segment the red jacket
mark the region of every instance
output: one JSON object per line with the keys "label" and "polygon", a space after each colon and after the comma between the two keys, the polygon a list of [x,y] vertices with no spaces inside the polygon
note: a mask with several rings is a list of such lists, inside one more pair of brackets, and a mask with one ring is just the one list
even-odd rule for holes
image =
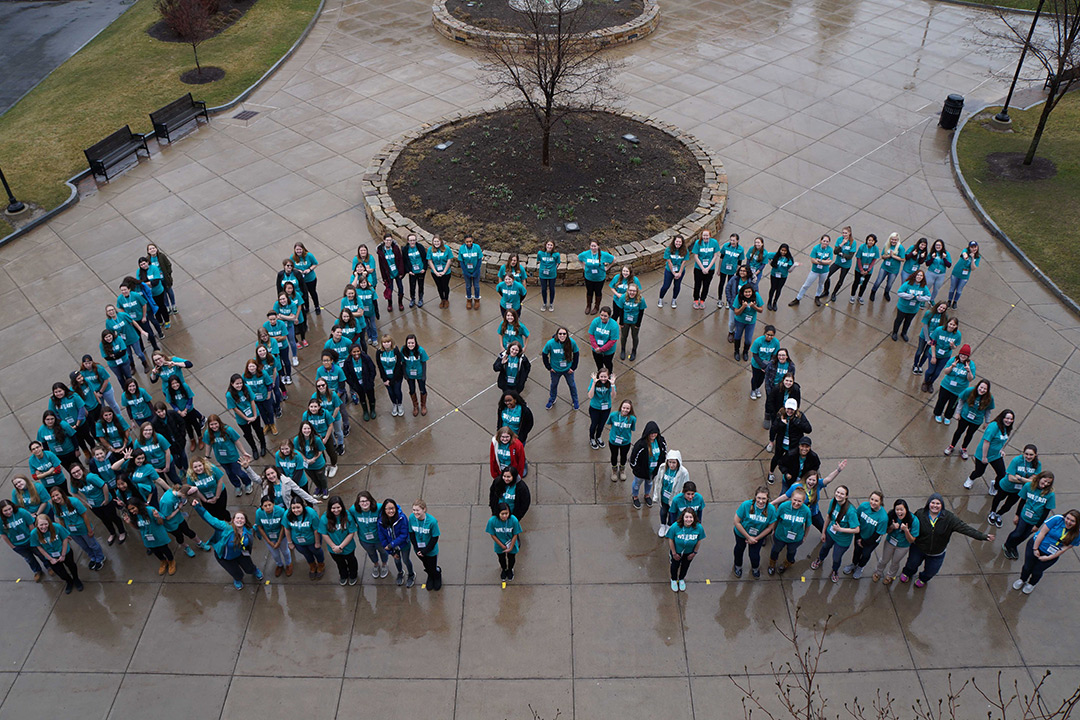
{"label": "red jacket", "polygon": [[[511,441],[509,448],[510,452],[510,465],[516,471],[518,476],[521,477],[525,468],[525,456],[524,445],[516,438]],[[496,455],[497,438],[493,436],[490,448],[490,467],[492,478],[499,478],[502,468],[499,464]]]}

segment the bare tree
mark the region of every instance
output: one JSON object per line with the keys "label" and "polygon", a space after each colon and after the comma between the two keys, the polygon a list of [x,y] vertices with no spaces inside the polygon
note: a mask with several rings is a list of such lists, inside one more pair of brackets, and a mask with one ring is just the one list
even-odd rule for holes
{"label": "bare tree", "polygon": [[1049,117],[1061,99],[1077,80],[1077,71],[1080,66],[1080,47],[1077,43],[1080,32],[1080,0],[1043,0],[1040,16],[1049,20],[1049,32],[1031,34],[1032,24],[1025,16],[1019,16],[998,10],[998,14],[1006,29],[987,31],[991,37],[1022,49],[1026,46],[1027,52],[1036,58],[1050,77],[1049,92],[1024,161],[1025,166],[1032,163]]}
{"label": "bare tree", "polygon": [[1022,693],[1016,680],[1010,688],[1002,683],[1002,673],[998,671],[995,689],[984,691],[973,678],[954,690],[952,674],[948,676],[947,696],[927,705],[918,697],[902,711],[898,706],[898,700],[878,689],[868,705],[857,697],[843,704],[844,714],[832,714],[828,709],[828,701],[818,685],[818,667],[822,656],[827,651],[826,640],[832,615],[828,617],[809,643],[804,648],[799,637],[799,622],[801,609],[797,607],[789,627],[782,630],[775,620],[772,625],[790,646],[794,658],[778,666],[770,663],[772,687],[780,707],[779,714],[773,712],[761,693],[754,689],[749,671],[744,668],[744,675],[730,678],[743,696],[742,703],[746,720],[762,716],[771,720],[838,720],[844,718],[859,720],[958,720],[978,716],[961,708],[960,696],[969,685],[977,692],[984,704],[982,710],[984,716],[996,720],[1069,720],[1080,703],[1080,686],[1059,703],[1050,702],[1044,695],[1043,687],[1051,672],[1047,670],[1029,695]]}
{"label": "bare tree", "polygon": [[216,28],[215,19],[218,8],[217,0],[157,0],[155,6],[165,23],[175,32],[178,37],[192,47],[196,64],[197,74],[201,77],[201,67],[198,60],[197,49],[200,44],[212,36]]}
{"label": "bare tree", "polygon": [[521,97],[521,103],[535,120],[542,136],[542,166],[550,166],[550,136],[555,123],[570,113],[595,110],[617,99],[610,79],[620,64],[605,57],[598,43],[586,35],[590,16],[599,11],[594,0],[586,0],[578,6],[578,0],[522,0],[513,7],[521,14],[524,32],[516,38],[496,33],[482,45],[483,61],[481,80],[497,93],[506,90]]}

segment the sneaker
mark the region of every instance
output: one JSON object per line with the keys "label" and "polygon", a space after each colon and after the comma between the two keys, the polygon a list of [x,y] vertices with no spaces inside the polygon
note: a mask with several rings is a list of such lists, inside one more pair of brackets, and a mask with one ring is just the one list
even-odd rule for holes
{"label": "sneaker", "polygon": [[815,570],[821,567],[822,561],[818,559],[816,559],[811,562],[810,568]]}
{"label": "sneaker", "polygon": [[679,588],[679,583],[675,580],[671,580],[670,583],[671,590],[674,592],[678,592]]}
{"label": "sneaker", "polygon": [[906,583],[909,581],[909,577],[905,574],[902,573],[899,577],[900,582],[902,583]]}
{"label": "sneaker", "polygon": [[726,306],[725,305],[724,301],[718,299],[717,303],[717,307],[718,309],[722,309]]}
{"label": "sneaker", "polygon": [[863,574],[863,567],[856,567],[851,576],[855,579],[860,579]]}
{"label": "sneaker", "polygon": [[244,586],[243,582],[238,580],[234,580],[233,585],[236,590],[241,590],[245,587]]}
{"label": "sneaker", "polygon": [[602,438],[598,438],[597,443],[599,448],[603,448],[606,446],[605,442]]}
{"label": "sneaker", "polygon": [[635,509],[641,509],[642,505],[641,500],[637,497],[633,497],[632,500],[632,504]]}
{"label": "sneaker", "polygon": [[257,568],[254,574],[254,577],[258,580],[263,580],[264,576],[261,570]]}
{"label": "sneaker", "polygon": [[1012,585],[1013,590],[1019,590],[1025,585],[1025,581],[1021,579],[1017,579]]}
{"label": "sneaker", "polygon": [[943,416],[936,416],[935,415],[934,420],[936,423],[942,423],[943,418],[941,417]]}
{"label": "sneaker", "polygon": [[854,570],[856,566],[853,564],[848,564],[842,568],[842,573],[845,575],[851,575]]}
{"label": "sneaker", "polygon": [[[294,367],[299,365],[299,362],[298,357],[294,355],[291,359],[292,364]],[[291,384],[291,380],[290,378],[287,384]]]}
{"label": "sneaker", "polygon": [[750,394],[750,398],[752,401],[756,401],[758,399],[758,395],[756,390],[752,390]]}
{"label": "sneaker", "polygon": [[505,570],[501,570],[500,575],[500,580],[502,581],[506,581],[507,579],[507,571]]}
{"label": "sneaker", "polygon": [[769,576],[773,576],[776,572],[776,567],[774,566],[769,566],[767,569],[767,573]]}
{"label": "sneaker", "polygon": [[865,302],[864,298],[860,297],[858,299],[858,304],[860,305],[864,305],[865,303]]}
{"label": "sneaker", "polygon": [[339,585],[342,586],[346,586],[348,583],[348,578],[344,577],[341,577],[339,581]]}
{"label": "sneaker", "polygon": [[923,374],[923,370],[922,368],[917,366],[913,366],[912,370],[912,374],[919,375]]}
{"label": "sneaker", "polygon": [[653,505],[653,501],[651,496],[647,495],[646,495],[644,499],[644,501],[646,506],[651,508]]}
{"label": "sneaker", "polygon": [[193,549],[189,546],[185,544],[184,549],[185,554],[189,557],[195,557],[195,553]]}
{"label": "sneaker", "polygon": [[973,486],[974,482],[973,478],[967,477],[964,482],[962,486],[966,489],[970,489]]}
{"label": "sneaker", "polygon": [[405,578],[405,576],[403,572],[398,572],[396,580],[396,584],[399,586],[403,585]]}
{"label": "sneaker", "polygon": [[249,484],[245,486],[244,490],[245,494],[252,494],[253,490],[253,484],[249,483]]}
{"label": "sneaker", "polygon": [[374,579],[379,577],[379,566],[377,565],[372,566],[371,575]]}
{"label": "sneaker", "polygon": [[839,579],[839,575],[835,572],[830,573],[830,580],[834,583],[838,583]]}
{"label": "sneaker", "polygon": [[412,588],[415,583],[415,575],[411,574],[406,578],[406,588]]}
{"label": "sneaker", "polygon": [[331,465],[327,470],[327,477],[332,478],[336,475],[337,471],[337,466]]}
{"label": "sneaker", "polygon": [[668,528],[667,524],[661,524],[658,529],[658,537],[666,537]]}
{"label": "sneaker", "polygon": [[994,485],[990,485],[987,489],[987,494],[991,496],[995,496],[997,491],[996,492],[996,488]]}
{"label": "sneaker", "polygon": [[548,401],[546,404],[546,409],[551,410],[554,405],[554,401]]}
{"label": "sneaker", "polygon": [[966,448],[962,448],[961,451],[961,458],[965,460],[969,458],[969,454]]}
{"label": "sneaker", "polygon": [[951,424],[951,418],[949,417],[944,417],[943,421],[944,425],[948,426],[949,425]]}
{"label": "sneaker", "polygon": [[670,307],[673,309],[677,308],[677,303],[675,299],[673,299],[670,304]]}
{"label": "sneaker", "polygon": [[788,306],[791,307],[797,306],[801,303],[799,298],[796,298],[794,299],[788,303]]}
{"label": "sneaker", "polygon": [[737,578],[741,578],[743,573],[742,567],[738,566],[733,566],[733,573]]}
{"label": "sneaker", "polygon": [[679,591],[685,592],[686,590],[686,584],[685,580],[679,580],[678,583],[678,587]]}
{"label": "sneaker", "polygon": [[761,574],[760,569],[754,568],[752,568],[752,576],[756,578],[760,578]]}
{"label": "sneaker", "polygon": [[916,579],[915,583],[914,581],[914,586],[917,588],[921,588],[925,587],[926,583],[920,579]]}
{"label": "sneaker", "polygon": [[163,325],[163,329],[169,329],[171,326],[171,321],[166,321]]}
{"label": "sneaker", "polygon": [[774,473],[770,473],[767,479],[768,484],[774,484],[775,482],[775,477]]}
{"label": "sneaker", "polygon": [[663,301],[662,299],[658,299],[657,302],[656,307],[659,308],[663,308]]}
{"label": "sneaker", "polygon": [[513,581],[515,576],[513,571],[512,569],[507,571],[507,581]]}
{"label": "sneaker", "polygon": [[239,497],[243,495],[243,488],[241,487],[236,487],[235,490],[235,494],[238,498]]}
{"label": "sneaker", "polygon": [[849,304],[854,305],[856,302],[856,298],[855,296],[851,296],[849,299]]}
{"label": "sneaker", "polygon": [[348,581],[349,586],[354,586],[356,585],[358,581],[358,577],[350,577]]}
{"label": "sneaker", "polygon": [[600,449],[596,439],[591,439],[590,442],[590,447],[594,450]]}
{"label": "sneaker", "polygon": [[388,566],[384,565],[380,568],[379,577],[381,578],[385,578],[388,576],[389,572]]}
{"label": "sneaker", "polygon": [[789,565],[785,562],[781,562],[776,569],[778,574],[782,575],[786,570]]}
{"label": "sneaker", "polygon": [[1001,528],[1003,524],[1003,520],[1000,514],[995,514],[994,523],[995,527]]}
{"label": "sneaker", "polygon": [[950,456],[954,450],[954,446],[950,445],[945,448],[943,452],[945,456]]}

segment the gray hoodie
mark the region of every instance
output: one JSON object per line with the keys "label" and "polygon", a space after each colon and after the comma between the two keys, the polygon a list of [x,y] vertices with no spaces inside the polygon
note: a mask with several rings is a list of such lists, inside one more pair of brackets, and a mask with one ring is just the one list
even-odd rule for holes
{"label": "gray hoodie", "polygon": [[[674,460],[678,462],[678,469],[675,477],[672,498],[682,493],[683,486],[689,479],[688,471],[682,462],[681,452],[676,450],[669,450],[665,460]],[[653,494],[653,501],[656,502],[660,501],[661,486],[666,467],[658,473],[657,482],[654,483]]]}

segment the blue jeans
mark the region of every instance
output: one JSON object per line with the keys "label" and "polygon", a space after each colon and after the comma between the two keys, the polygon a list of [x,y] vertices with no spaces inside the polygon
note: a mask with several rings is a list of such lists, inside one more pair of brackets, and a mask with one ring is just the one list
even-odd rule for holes
{"label": "blue jeans", "polygon": [[677,299],[680,292],[684,275],[676,279],[669,268],[665,267],[663,282],[659,294],[659,299],[663,299],[669,287],[674,284],[672,295],[672,300]]}
{"label": "blue jeans", "polygon": [[115,415],[119,416],[122,414],[119,406],[116,400],[113,388],[110,386],[104,390],[102,394],[105,402],[113,411]]}
{"label": "blue jeans", "polygon": [[652,478],[640,478],[635,475],[632,485],[632,497],[639,497],[639,490],[644,483],[644,492],[646,496],[651,496],[653,482]]}
{"label": "blue jeans", "polygon": [[359,540],[359,543],[373,563],[377,564],[381,563],[385,565],[388,561],[388,552],[376,542],[370,542]]}
{"label": "blue jeans", "polygon": [[463,275],[465,282],[466,299],[480,298],[480,288],[479,283],[481,275],[479,266],[475,271],[471,273],[463,270]]}
{"label": "blue jeans", "polygon": [[378,334],[374,316],[366,314],[364,316],[366,326],[365,330],[370,341],[373,342],[378,342]]}
{"label": "blue jeans", "polygon": [[398,379],[399,380],[390,380],[389,385],[386,386],[390,400],[391,400],[392,404],[402,404],[403,400],[402,391],[402,380]]}
{"label": "blue jeans", "polygon": [[568,386],[573,404],[576,409],[579,405],[576,384],[574,379],[574,375],[568,372],[558,372],[550,371],[551,380],[548,404],[554,403],[556,398],[560,379],[565,379]]}
{"label": "blue jeans", "polygon": [[948,363],[950,358],[948,356],[943,358],[937,358],[935,362],[928,365],[924,378],[924,382],[932,386],[936,380]]}
{"label": "blue jeans", "polygon": [[969,280],[969,277],[961,277],[951,276],[949,293],[947,298],[950,303],[958,301],[964,288]]}
{"label": "blue jeans", "polygon": [[842,564],[843,556],[850,546],[846,546],[837,544],[831,535],[827,535],[817,558],[819,562],[824,560],[831,550],[832,552],[832,572],[837,574]]}
{"label": "blue jeans", "polygon": [[1034,556],[1034,544],[1035,538],[1030,538],[1027,543],[1025,553],[1025,558],[1021,573],[1021,579],[1034,586],[1038,584],[1043,574],[1047,570],[1057,562],[1058,558],[1048,561],[1044,561]]}
{"label": "blue jeans", "polygon": [[33,573],[42,573],[42,563],[48,564],[44,561],[37,549],[27,544],[25,545],[14,545],[13,550],[25,560]]}
{"label": "blue jeans", "polygon": [[287,335],[289,349],[293,357],[298,356],[298,349],[296,339],[295,324],[290,324],[288,330],[288,337]]}
{"label": "blue jeans", "polygon": [[742,568],[744,551],[749,550],[749,555],[751,567],[755,570],[759,568],[760,562],[760,555],[762,547],[761,542],[753,544],[749,544],[746,538],[740,534],[736,534],[734,550],[734,563],[735,567]]}
{"label": "blue jeans", "polygon": [[169,301],[169,307],[174,310],[176,304],[174,291],[172,286],[168,286],[170,287],[165,288],[165,295]]}
{"label": "blue jeans", "polygon": [[910,548],[908,558],[902,571],[902,574],[909,577],[925,562],[925,568],[918,574],[918,579],[925,583],[934,577],[940,570],[944,561],[946,553],[944,551],[936,555],[928,555],[913,545]]}
{"label": "blue jeans", "polygon": [[734,323],[734,343],[745,342],[747,349],[752,344],[754,332],[756,326],[756,322],[746,323],[736,320]]}
{"label": "blue jeans", "polygon": [[244,471],[238,462],[232,462],[228,463],[221,463],[221,466],[230,482],[236,488],[240,488],[247,484],[248,480]]}
{"label": "blue jeans", "polygon": [[88,554],[90,562],[102,562],[105,558],[104,552],[96,538],[86,535],[71,534],[70,537]]}
{"label": "blue jeans", "polygon": [[[124,360],[115,365],[110,364],[109,366],[118,381],[119,385],[123,386],[124,382],[129,378],[133,376],[132,368],[132,364],[129,351]],[[114,410],[117,415],[121,414],[120,410],[113,405],[115,397],[110,405]]]}
{"label": "blue jeans", "polygon": [[317,547],[313,544],[309,545],[304,545],[297,543],[293,544],[298,553],[303,556],[308,563],[312,564],[317,563],[325,563],[325,555],[322,547]]}
{"label": "blue jeans", "polygon": [[277,567],[284,567],[292,564],[292,556],[287,542],[281,542],[281,544],[276,548],[268,544],[267,547]]}
{"label": "blue jeans", "polygon": [[1027,523],[1024,519],[1020,519],[1015,528],[1008,536],[1003,546],[1009,549],[1015,551],[1019,544],[1029,537],[1035,530],[1038,526]]}
{"label": "blue jeans", "polygon": [[944,284],[946,276],[946,272],[936,273],[928,271],[925,274],[927,285],[931,300],[931,304],[935,301],[937,292]]}
{"label": "blue jeans", "polygon": [[798,548],[802,545],[803,539],[796,542],[787,543],[779,540],[774,536],[772,546],[770,552],[770,560],[775,561],[786,548],[786,556],[788,564],[793,564],[796,560],[796,555]]}
{"label": "blue jeans", "polygon": [[543,304],[553,303],[555,296],[555,285],[556,279],[552,278],[548,279],[540,277],[539,282],[541,288],[542,300]]}
{"label": "blue jeans", "polygon": [[399,574],[403,572],[402,565],[403,561],[410,577],[414,576],[414,571],[410,556],[410,547],[406,545],[394,553],[388,555],[394,559],[396,569]]}
{"label": "blue jeans", "polygon": [[878,274],[877,278],[874,283],[871,290],[872,294],[876,292],[883,281],[886,283],[885,291],[890,293],[893,283],[899,273],[888,273],[883,266]]}

